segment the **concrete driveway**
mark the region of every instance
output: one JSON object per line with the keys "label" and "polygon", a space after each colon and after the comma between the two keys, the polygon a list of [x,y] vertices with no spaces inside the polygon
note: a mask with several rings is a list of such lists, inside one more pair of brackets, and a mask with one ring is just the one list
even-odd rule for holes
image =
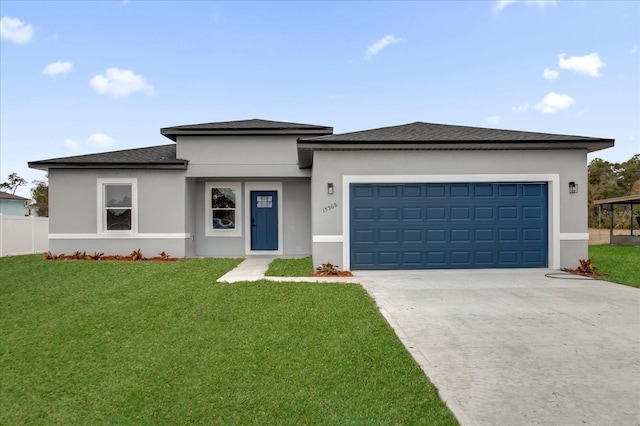
{"label": "concrete driveway", "polygon": [[563,279],[547,278],[545,274],[558,272],[545,269],[514,270],[378,271],[360,271],[354,274],[373,298],[406,347],[438,389],[442,398],[463,425],[640,425],[640,289],[568,275]]}

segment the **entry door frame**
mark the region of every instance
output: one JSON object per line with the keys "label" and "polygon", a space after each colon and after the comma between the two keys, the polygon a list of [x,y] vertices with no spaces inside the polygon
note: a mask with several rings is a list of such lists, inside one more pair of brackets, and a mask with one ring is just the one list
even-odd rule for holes
{"label": "entry door frame", "polygon": [[[244,218],[245,238],[245,255],[283,255],[283,209],[284,201],[282,192],[282,182],[245,182],[244,187],[244,205],[246,206]],[[251,223],[251,195],[252,191],[276,191],[278,200],[277,206],[278,224],[278,246],[277,250],[251,250],[251,234],[252,230]]]}

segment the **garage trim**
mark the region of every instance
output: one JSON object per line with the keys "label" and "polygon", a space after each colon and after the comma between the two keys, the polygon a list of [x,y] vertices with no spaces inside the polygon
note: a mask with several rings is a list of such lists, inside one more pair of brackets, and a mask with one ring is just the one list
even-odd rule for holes
{"label": "garage trim", "polygon": [[468,175],[343,175],[342,183],[343,245],[343,269],[350,270],[350,252],[351,248],[350,233],[350,184],[355,183],[445,183],[499,183],[536,182],[547,183],[548,187],[548,249],[549,269],[560,269],[560,234],[559,230],[560,216],[560,197],[559,184],[560,178],[558,174],[498,174]]}

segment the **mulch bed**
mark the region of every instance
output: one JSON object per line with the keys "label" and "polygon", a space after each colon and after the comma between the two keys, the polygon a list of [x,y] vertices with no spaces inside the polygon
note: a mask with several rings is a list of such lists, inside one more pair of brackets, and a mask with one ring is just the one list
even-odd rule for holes
{"label": "mulch bed", "polygon": [[577,275],[594,278],[602,277],[606,277],[610,275],[607,274],[596,270],[592,271],[581,271],[577,269],[562,269],[562,271]]}
{"label": "mulch bed", "polygon": [[108,255],[106,256],[101,253],[96,253],[93,255],[86,254],[86,252],[81,253],[79,252],[69,255],[62,254],[56,255],[46,252],[43,256],[45,260],[64,261],[70,261],[74,260],[85,261],[117,261],[142,262],[146,261],[167,262],[177,261],[180,259],[178,258],[171,257],[163,251],[159,256],[148,258],[142,256],[139,252],[135,252],[128,256],[120,255]]}
{"label": "mulch bed", "polygon": [[310,275],[313,277],[351,277],[354,275],[349,271],[336,271],[334,272],[314,272]]}

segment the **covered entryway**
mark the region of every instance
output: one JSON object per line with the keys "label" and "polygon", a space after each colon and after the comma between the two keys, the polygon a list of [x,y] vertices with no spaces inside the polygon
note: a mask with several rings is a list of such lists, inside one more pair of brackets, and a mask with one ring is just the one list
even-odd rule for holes
{"label": "covered entryway", "polygon": [[547,183],[482,183],[354,183],[350,184],[350,262],[352,270],[375,269],[447,269],[470,268],[521,268],[546,267],[548,263],[548,196]]}

